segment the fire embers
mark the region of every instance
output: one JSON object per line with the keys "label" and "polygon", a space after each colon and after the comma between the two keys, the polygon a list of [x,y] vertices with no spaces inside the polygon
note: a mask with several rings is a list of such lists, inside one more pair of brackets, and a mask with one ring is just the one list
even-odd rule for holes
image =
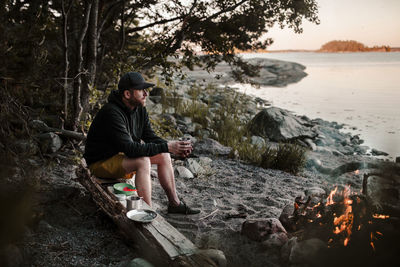
{"label": "fire embers", "polygon": [[314,238],[318,238],[326,244],[328,249],[326,255],[320,256],[326,260],[325,264],[329,265],[334,259],[337,267],[338,260],[344,259],[341,263],[346,265],[354,260],[358,264],[362,263],[366,266],[374,266],[383,261],[389,264],[399,252],[398,245],[394,241],[400,238],[400,234],[398,224],[398,219],[378,211],[377,207],[373,206],[371,201],[365,195],[352,192],[350,186],[340,187],[338,186],[327,195],[318,197],[309,196],[305,201],[298,197],[294,202],[292,215],[283,212],[280,218],[284,227],[300,240],[306,240]]}

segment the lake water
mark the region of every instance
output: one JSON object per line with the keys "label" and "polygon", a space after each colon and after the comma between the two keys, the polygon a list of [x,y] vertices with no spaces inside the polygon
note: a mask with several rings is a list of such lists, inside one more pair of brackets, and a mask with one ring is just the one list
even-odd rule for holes
{"label": "lake water", "polygon": [[262,87],[257,89],[248,85],[234,85],[243,92],[263,98],[272,102],[274,106],[290,110],[299,115],[305,115],[312,119],[317,118],[347,124],[343,131],[359,134],[367,146],[389,153],[392,158],[400,156],[400,52],[382,53],[325,53],[297,52],[295,53],[275,53],[241,54],[245,58],[261,57],[296,62],[306,66],[306,71],[308,75],[299,82],[282,88],[272,87]]}

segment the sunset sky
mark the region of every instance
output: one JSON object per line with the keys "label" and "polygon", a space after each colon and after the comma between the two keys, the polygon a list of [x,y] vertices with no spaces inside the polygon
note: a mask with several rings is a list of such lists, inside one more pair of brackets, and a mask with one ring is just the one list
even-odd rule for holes
{"label": "sunset sky", "polygon": [[368,46],[380,45],[388,45],[392,47],[400,47],[400,0],[317,0],[319,8],[320,25],[311,24],[307,22],[303,23],[304,32],[301,34],[296,34],[290,29],[281,29],[277,27],[270,30],[268,36],[274,38],[274,43],[268,50],[295,49],[319,49],[323,44],[332,40],[356,40]]}

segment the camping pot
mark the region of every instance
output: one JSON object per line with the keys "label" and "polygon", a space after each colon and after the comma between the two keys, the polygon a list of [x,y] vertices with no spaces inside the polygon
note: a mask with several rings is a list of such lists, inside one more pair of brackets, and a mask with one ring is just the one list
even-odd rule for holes
{"label": "camping pot", "polygon": [[137,209],[141,209],[143,198],[138,196],[129,196],[126,198],[127,204],[127,208],[128,212],[130,210]]}

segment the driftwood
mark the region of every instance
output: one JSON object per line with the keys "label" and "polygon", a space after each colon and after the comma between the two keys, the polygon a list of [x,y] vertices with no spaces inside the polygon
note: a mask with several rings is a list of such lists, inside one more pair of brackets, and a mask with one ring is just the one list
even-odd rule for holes
{"label": "driftwood", "polygon": [[[135,222],[127,218],[126,213],[126,209],[108,189],[113,187],[106,184],[100,184],[85,167],[81,166],[77,171],[78,180],[91,194],[96,203],[117,225],[123,233],[125,237],[135,245],[142,257],[157,266],[217,266],[214,261],[209,258],[204,251],[200,250],[188,239],[175,228],[166,221],[163,217],[159,215],[150,223],[141,223]],[[149,208],[144,201],[143,206]]]}
{"label": "driftwood", "polygon": [[43,122],[38,120],[35,120],[31,122],[31,126],[36,129],[42,132],[53,132],[57,134],[62,135],[66,137],[71,138],[78,140],[85,140],[86,138],[87,137],[83,134],[78,132],[67,130],[56,128],[51,127],[47,126],[48,125]]}

